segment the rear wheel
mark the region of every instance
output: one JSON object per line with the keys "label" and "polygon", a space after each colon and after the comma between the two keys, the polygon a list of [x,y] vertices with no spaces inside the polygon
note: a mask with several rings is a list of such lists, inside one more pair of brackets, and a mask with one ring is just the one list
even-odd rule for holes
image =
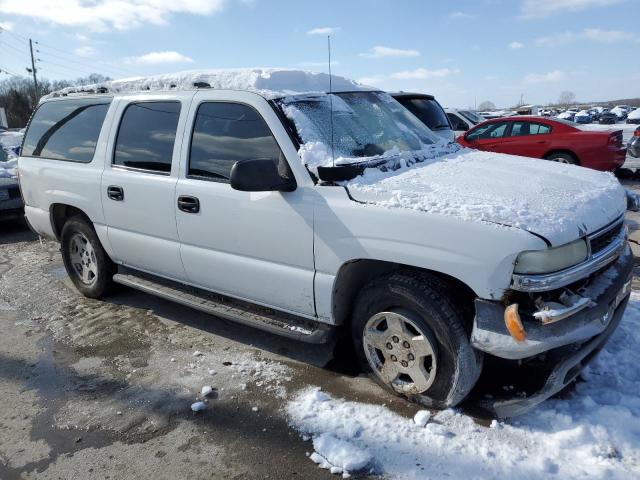
{"label": "rear wheel", "polygon": [[561,163],[575,165],[579,165],[579,161],[571,155],[566,153],[562,153],[558,152],[559,153],[552,153],[547,156],[546,159],[551,161],[555,161]]}
{"label": "rear wheel", "polygon": [[447,285],[430,275],[407,273],[396,273],[373,281],[363,288],[357,298],[352,321],[352,335],[355,348],[362,369],[387,390],[416,402],[435,408],[444,408],[456,405],[464,399],[474,386],[482,367],[482,354],[471,347],[462,312],[447,294]]}
{"label": "rear wheel", "polygon": [[83,216],[77,216],[68,220],[62,229],[61,238],[62,256],[67,273],[78,290],[84,295],[91,298],[99,298],[105,295],[112,284],[112,277],[115,272],[115,266],[104,250],[91,224]]}

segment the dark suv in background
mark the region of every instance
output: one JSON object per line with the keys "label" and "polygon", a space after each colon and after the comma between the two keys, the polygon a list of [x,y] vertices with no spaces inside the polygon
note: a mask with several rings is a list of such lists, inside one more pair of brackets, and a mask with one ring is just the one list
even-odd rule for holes
{"label": "dark suv in background", "polygon": [[448,142],[455,142],[455,134],[450,122],[443,108],[437,101],[434,96],[426,94],[398,92],[390,95],[410,111],[436,134]]}

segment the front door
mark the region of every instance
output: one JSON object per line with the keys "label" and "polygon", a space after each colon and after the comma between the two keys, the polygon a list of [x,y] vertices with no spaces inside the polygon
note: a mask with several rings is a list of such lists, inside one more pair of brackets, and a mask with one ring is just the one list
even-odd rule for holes
{"label": "front door", "polygon": [[305,316],[315,316],[313,288],[314,269],[313,244],[313,196],[308,187],[300,186],[293,192],[243,192],[232,189],[229,182],[231,169],[235,162],[248,159],[270,159],[277,163],[281,171],[293,175],[278,143],[264,118],[279,122],[265,99],[249,93],[244,101],[211,100],[212,93],[196,94],[190,116],[191,137],[188,150],[183,156],[183,164],[176,191],[176,216],[181,245],[181,256],[189,283],[223,294]]}

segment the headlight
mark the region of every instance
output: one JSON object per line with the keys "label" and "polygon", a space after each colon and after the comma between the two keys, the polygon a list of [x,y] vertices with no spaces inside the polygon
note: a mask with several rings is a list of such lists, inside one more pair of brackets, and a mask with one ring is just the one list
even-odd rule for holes
{"label": "headlight", "polygon": [[588,253],[587,245],[585,240],[581,239],[571,243],[557,247],[545,250],[525,251],[518,255],[513,273],[522,274],[539,274],[556,272],[580,263],[587,259]]}

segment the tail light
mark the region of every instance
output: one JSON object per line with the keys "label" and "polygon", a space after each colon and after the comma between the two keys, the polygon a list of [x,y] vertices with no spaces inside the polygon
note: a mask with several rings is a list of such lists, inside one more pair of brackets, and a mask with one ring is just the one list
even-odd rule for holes
{"label": "tail light", "polygon": [[621,146],[622,144],[622,132],[616,132],[611,134],[610,133],[609,139],[608,141],[609,145],[617,146]]}
{"label": "tail light", "polygon": [[640,137],[640,127],[639,127],[635,129],[634,136],[636,137]]}

